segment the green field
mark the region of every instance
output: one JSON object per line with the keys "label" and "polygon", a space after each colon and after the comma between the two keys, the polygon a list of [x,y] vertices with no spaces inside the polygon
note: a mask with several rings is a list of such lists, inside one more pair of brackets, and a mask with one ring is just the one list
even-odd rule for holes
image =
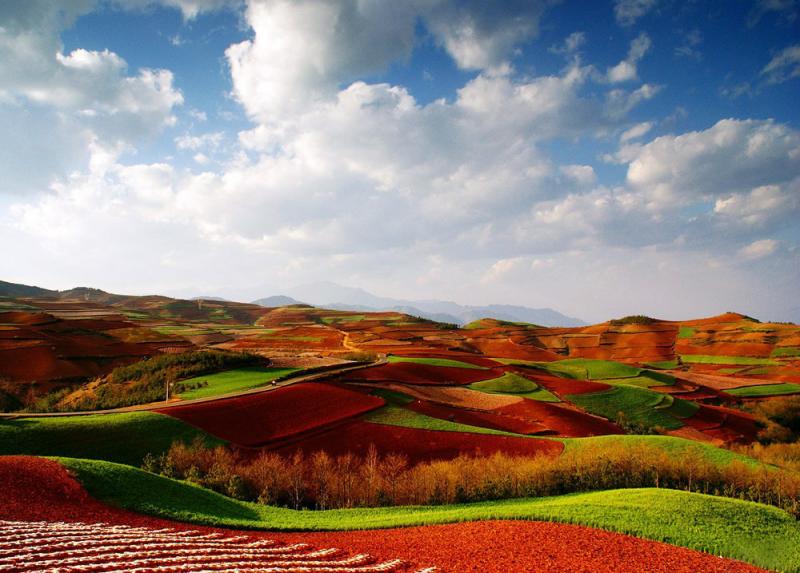
{"label": "green field", "polygon": [[794,383],[781,383],[779,384],[769,384],[729,389],[724,391],[725,393],[741,397],[750,397],[775,396],[800,393],[800,384]]}
{"label": "green field", "polygon": [[389,405],[372,412],[363,417],[366,421],[380,424],[428,430],[481,434],[502,435],[518,437],[529,437],[523,435],[471,425],[462,424],[425,415],[403,408]]}
{"label": "green field", "polygon": [[379,388],[371,391],[371,394],[383,398],[388,403],[392,405],[397,405],[401,406],[409,404],[415,401],[416,399],[404,393],[387,389]]}
{"label": "green field", "polygon": [[561,402],[557,397],[547,390],[539,386],[534,382],[522,376],[507,371],[502,377],[470,384],[468,388],[483,392],[497,394],[511,394],[531,399],[548,402]]}
{"label": "green field", "polygon": [[301,369],[291,368],[245,367],[196,377],[181,381],[182,385],[190,385],[205,382],[209,385],[180,393],[180,397],[185,400],[208,397],[246,390],[258,387],[297,371]]}
{"label": "green field", "polygon": [[454,367],[470,369],[487,370],[488,368],[460,361],[451,359],[413,357],[392,356],[387,357],[388,362],[393,363],[413,363],[432,366],[449,367]]}
{"label": "green field", "polygon": [[238,501],[186,482],[177,481],[123,465],[88,460],[60,459],[61,463],[71,470],[93,496],[110,504],[146,514],[193,523],[244,528],[299,531],[308,530],[345,530],[426,525],[488,519],[518,519],[552,521],[585,525],[670,543],[749,562],[762,567],[794,573],[800,571],[800,524],[787,513],[777,508],[744,501],[663,489],[643,489],[613,490],[534,499],[524,499],[445,506],[424,506],[316,511],[298,511]]}
{"label": "green field", "polygon": [[694,337],[696,333],[696,329],[691,327],[685,326],[680,326],[678,336],[676,336],[680,339],[686,339]]}
{"label": "green field", "polygon": [[146,453],[158,454],[168,450],[174,440],[189,442],[198,437],[204,438],[207,444],[219,444],[223,442],[177,419],[161,414],[145,412],[100,415],[23,418],[0,420],[0,455],[16,454],[66,456],[112,461],[129,464],[140,465]]}
{"label": "green field", "polygon": [[660,410],[676,418],[683,419],[691,417],[699,410],[700,406],[696,402],[673,397],[669,395],[665,395],[665,402],[656,407]]}
{"label": "green field", "polygon": [[734,365],[779,365],[779,362],[766,358],[760,358],[736,356],[722,356],[700,355],[681,355],[682,362],[692,364],[711,364]]}
{"label": "green field", "polygon": [[664,361],[650,362],[644,365],[658,370],[669,370],[678,368],[679,364],[677,360],[673,360],[669,361]]}
{"label": "green field", "polygon": [[520,360],[502,360],[503,363],[527,366],[544,370],[554,375],[567,378],[596,380],[630,378],[638,377],[643,370],[619,362],[579,358],[574,358],[550,362],[536,362]]}
{"label": "green field", "polygon": [[666,402],[672,405],[671,397],[643,388],[631,386],[619,385],[607,390],[590,394],[568,395],[569,400],[588,412],[616,421],[620,412],[624,415],[626,421],[640,424],[648,428],[662,427],[666,429],[677,429],[683,426],[682,422],[658,408]]}
{"label": "green field", "polygon": [[800,347],[777,347],[772,350],[771,357],[775,358],[796,357],[800,357]]}
{"label": "green field", "polygon": [[324,316],[320,318],[324,324],[332,324],[338,322],[359,322],[365,319],[367,317],[362,314],[358,315],[344,315]]}
{"label": "green field", "polygon": [[609,384],[623,384],[647,388],[658,386],[672,386],[675,382],[675,378],[669,375],[662,373],[643,370],[639,376],[628,378],[611,378],[603,379],[603,382]]}

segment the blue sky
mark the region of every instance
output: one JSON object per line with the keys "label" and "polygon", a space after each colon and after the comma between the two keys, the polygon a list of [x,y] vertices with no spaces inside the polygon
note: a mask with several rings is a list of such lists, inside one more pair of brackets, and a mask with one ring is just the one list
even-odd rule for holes
{"label": "blue sky", "polygon": [[0,235],[12,248],[0,261],[2,279],[56,288],[88,285],[125,293],[214,294],[245,300],[289,291],[298,284],[329,280],[400,298],[439,298],[474,304],[503,302],[553,308],[593,321],[640,312],[674,319],[735,309],[768,319],[800,318],[796,298],[800,276],[800,5],[794,0],[546,2],[540,1],[415,0],[405,3],[377,1],[81,0],[68,5],[37,0],[0,6],[0,170],[8,175],[0,191]]}

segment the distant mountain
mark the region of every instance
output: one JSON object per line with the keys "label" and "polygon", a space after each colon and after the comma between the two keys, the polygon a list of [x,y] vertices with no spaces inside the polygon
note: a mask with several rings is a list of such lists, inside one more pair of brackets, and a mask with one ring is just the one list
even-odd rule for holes
{"label": "distant mountain", "polygon": [[301,304],[305,304],[291,297],[283,295],[275,295],[256,300],[251,302],[254,304],[266,307],[277,307]]}
{"label": "distant mountain", "polygon": [[359,311],[395,311],[443,322],[449,322],[463,325],[481,318],[489,318],[517,322],[527,322],[544,326],[581,326],[587,324],[582,320],[564,315],[552,309],[547,308],[535,309],[523,306],[507,305],[469,306],[449,301],[431,300],[407,300],[376,296],[360,288],[347,287],[330,282],[320,282],[299,286],[290,290],[291,296],[325,308]]}
{"label": "distant mountain", "polygon": [[41,297],[58,296],[58,291],[49,290],[38,287],[0,281],[0,296],[15,298],[18,297],[28,297],[32,298]]}

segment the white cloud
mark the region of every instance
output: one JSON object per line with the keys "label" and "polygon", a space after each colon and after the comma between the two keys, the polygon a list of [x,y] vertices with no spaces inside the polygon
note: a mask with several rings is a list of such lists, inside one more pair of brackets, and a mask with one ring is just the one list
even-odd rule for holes
{"label": "white cloud", "polygon": [[738,252],[741,258],[752,260],[763,258],[773,254],[777,249],[779,245],[778,241],[771,239],[760,239],[762,240],[757,240],[742,248]]}
{"label": "white cloud", "polygon": [[197,17],[200,13],[218,10],[226,8],[235,8],[243,4],[244,0],[111,0],[112,3],[126,9],[141,9],[156,5],[162,5],[180,10],[183,16],[187,20],[191,20]]}
{"label": "white cloud", "polygon": [[230,65],[235,95],[251,117],[263,123],[278,121],[309,106],[335,97],[340,83],[351,81],[361,75],[381,70],[392,61],[408,57],[414,44],[414,29],[417,13],[413,3],[366,3],[353,0],[277,0],[249,4],[245,17],[255,34],[253,39],[229,47],[226,52]]}
{"label": "white cloud", "polygon": [[425,16],[428,27],[462,69],[487,69],[499,66],[507,59],[513,47],[522,41],[537,36],[539,21],[547,6],[547,2],[538,0],[496,3],[479,0],[467,0],[462,2],[436,2]]}
{"label": "white cloud", "polygon": [[781,83],[800,76],[800,43],[786,48],[774,56],[768,64],[763,69],[761,74],[765,76],[768,83],[775,84]]}
{"label": "white cloud", "polygon": [[716,199],[714,207],[714,213],[733,221],[750,226],[763,225],[778,218],[794,216],[800,208],[800,178],[784,189],[779,185],[766,185],[758,187],[746,193],[738,193]]}
{"label": "white cloud", "polygon": [[225,136],[223,132],[212,132],[194,136],[189,134],[185,134],[175,138],[176,147],[181,150],[198,150],[202,148],[217,149],[222,142]]}
{"label": "white cloud", "polygon": [[614,10],[616,21],[622,26],[632,26],[638,20],[656,7],[659,0],[615,0]]}
{"label": "white cloud", "polygon": [[641,60],[651,47],[651,41],[647,33],[641,32],[638,37],[631,42],[627,58],[607,70],[607,80],[612,83],[619,83],[623,82],[634,81],[638,79],[637,70],[637,64]]}
{"label": "white cloud", "polygon": [[[182,94],[173,86],[173,75],[167,70],[142,69],[130,76],[125,62],[120,56],[107,50],[93,51],[79,48],[64,54],[59,37],[60,32],[93,6],[92,2],[73,2],[65,4],[32,1],[21,3],[3,3],[0,7],[0,96],[0,116],[14,116],[15,131],[4,131],[0,136],[0,146],[7,149],[0,156],[0,170],[13,173],[22,167],[36,183],[15,185],[3,190],[13,192],[41,190],[46,183],[65,168],[79,168],[87,157],[87,144],[99,137],[106,146],[129,145],[140,138],[150,136],[176,121],[172,111],[183,102]],[[47,138],[61,143],[54,156],[39,154]],[[30,147],[17,144],[18,133],[29,133],[29,139],[38,143]],[[49,119],[48,135],[37,135],[41,117]]]}
{"label": "white cloud", "polygon": [[629,149],[627,181],[632,188],[644,194],[653,207],[678,206],[743,192],[765,185],[776,185],[795,179],[800,173],[800,132],[774,121],[725,119],[704,131],[695,131],[676,136],[662,136],[647,144]]}
{"label": "white cloud", "polygon": [[620,137],[620,142],[625,143],[631,140],[640,138],[647,134],[654,126],[653,122],[642,122],[630,128],[622,133]]}
{"label": "white cloud", "polygon": [[568,178],[582,186],[589,186],[594,185],[597,181],[597,176],[592,166],[588,165],[583,165],[575,164],[573,165],[565,165],[560,167],[559,170]]}
{"label": "white cloud", "polygon": [[548,51],[555,54],[567,56],[571,56],[577,53],[581,47],[586,43],[586,36],[584,32],[574,32],[567,36],[562,44],[551,46]]}

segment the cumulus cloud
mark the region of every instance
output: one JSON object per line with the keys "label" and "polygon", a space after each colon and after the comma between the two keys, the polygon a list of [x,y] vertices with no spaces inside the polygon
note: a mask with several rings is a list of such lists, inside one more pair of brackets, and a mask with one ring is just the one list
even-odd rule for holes
{"label": "cumulus cloud", "polygon": [[774,56],[770,61],[763,69],[761,73],[770,84],[778,84],[800,76],[800,43],[786,48]]}
{"label": "cumulus cloud", "polygon": [[646,33],[642,32],[638,37],[631,42],[630,48],[626,59],[620,62],[607,70],[607,80],[612,83],[618,83],[632,81],[638,79],[637,70],[637,64],[641,60],[651,47],[651,41],[649,37]]}
{"label": "cumulus cloud", "polygon": [[432,33],[454,59],[457,65],[463,69],[486,69],[499,66],[507,59],[513,47],[523,41],[535,36],[538,32],[539,21],[549,2],[542,0],[514,0],[510,2],[495,3],[478,0],[461,0],[456,2],[438,2],[425,14],[426,22]]}
{"label": "cumulus cloud", "polygon": [[597,181],[597,176],[592,166],[586,165],[572,164],[574,165],[564,165],[559,168],[562,174],[579,185],[584,186],[589,186],[594,185]]}
{"label": "cumulus cloud", "polygon": [[796,178],[800,173],[800,132],[770,120],[745,120],[725,119],[704,131],[695,131],[676,136],[662,136],[645,145],[630,148],[626,158],[630,163],[627,174],[627,184],[644,195],[654,208],[684,205],[695,201],[744,192],[763,185],[780,184]]}
{"label": "cumulus cloud", "polygon": [[749,226],[760,226],[780,218],[796,216],[797,212],[800,207],[800,178],[784,187],[777,185],[764,185],[745,193],[738,193],[716,199],[714,207],[714,213],[727,219]]}
{"label": "cumulus cloud", "polygon": [[[182,95],[173,85],[173,74],[167,70],[142,69],[129,75],[126,62],[118,55],[107,50],[99,51],[79,49],[64,54],[59,37],[60,31],[92,7],[92,2],[74,2],[63,4],[33,1],[22,3],[4,3],[0,9],[0,90],[0,116],[18,114],[18,109],[40,110],[28,118],[32,130],[31,139],[36,141],[37,115],[42,114],[50,118],[50,137],[63,144],[56,154],[69,159],[63,163],[71,164],[77,148],[87,149],[87,144],[97,138],[105,140],[107,145],[126,145],[139,138],[150,135],[175,122],[173,109],[184,101]],[[2,144],[7,148],[2,167],[12,172],[24,165],[40,185],[40,177],[53,177],[55,164],[52,158],[38,156],[36,147],[21,146],[7,140]],[[18,132],[5,131],[2,137],[16,137],[16,133],[28,131],[18,124]],[[79,155],[86,160],[86,152]]]}
{"label": "cumulus cloud", "polygon": [[752,260],[766,257],[775,253],[779,245],[778,241],[771,239],[761,239],[753,242],[737,251],[742,258]]}
{"label": "cumulus cloud", "polygon": [[213,11],[225,8],[234,8],[243,4],[245,0],[112,0],[112,3],[123,8],[130,9],[140,9],[149,7],[155,5],[162,5],[180,10],[183,16],[187,20],[191,20],[197,17],[200,13],[205,12]]}
{"label": "cumulus cloud", "polygon": [[235,94],[251,117],[261,122],[277,121],[310,105],[335,97],[340,83],[351,81],[361,75],[381,70],[392,61],[408,57],[413,47],[417,12],[413,3],[398,2],[366,3],[355,0],[277,0],[251,3],[246,10],[246,19],[254,34],[254,38],[229,47],[226,53],[230,65]]}
{"label": "cumulus cloud", "polygon": [[642,17],[655,8],[658,4],[658,0],[616,0],[614,6],[614,12],[617,23],[626,27],[631,26]]}

